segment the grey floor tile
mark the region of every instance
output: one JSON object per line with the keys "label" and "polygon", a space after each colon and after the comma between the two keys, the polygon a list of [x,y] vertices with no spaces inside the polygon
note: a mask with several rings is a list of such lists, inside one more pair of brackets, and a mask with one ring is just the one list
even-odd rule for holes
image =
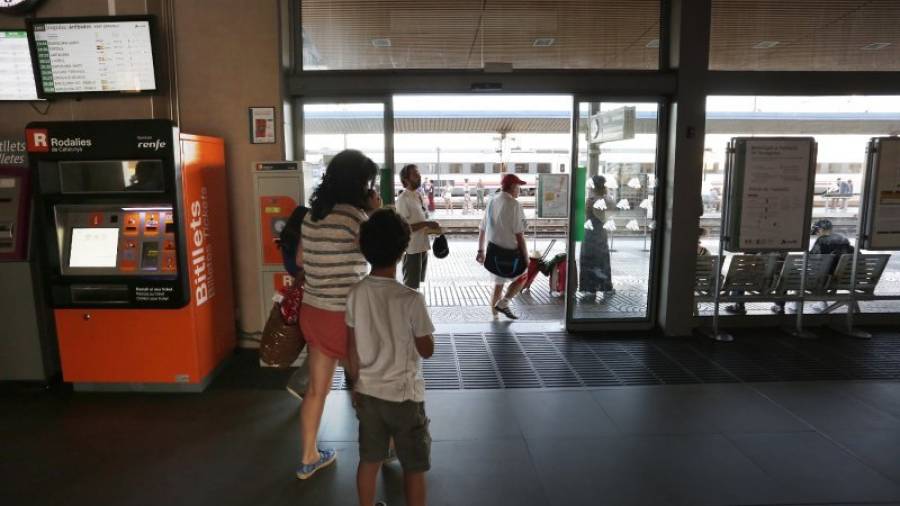
{"label": "grey floor tile", "polygon": [[446,441],[432,443],[432,469],[427,475],[428,484],[429,504],[453,506],[462,505],[470,506],[475,505],[493,506],[500,505],[535,506],[549,504],[526,446],[524,440],[496,440],[492,441]]}
{"label": "grey floor tile", "polygon": [[737,447],[768,474],[787,488],[790,499],[782,502],[790,503],[813,502],[833,503],[900,500],[900,487],[837,446],[820,434],[814,433],[784,433],[780,434],[745,434],[728,436]]}
{"label": "grey floor tile", "polygon": [[870,431],[866,432],[840,432],[830,435],[837,441],[870,467],[871,467],[900,485],[900,431]]}
{"label": "grey floor tile", "polygon": [[542,484],[553,506],[571,506],[607,504],[620,506],[641,505],[655,505],[664,506],[672,504],[661,492],[647,483],[647,473],[644,464],[624,438],[612,437],[603,437],[587,440],[565,440],[533,439],[527,441]]}
{"label": "grey floor tile", "polygon": [[791,383],[755,384],[754,388],[764,395],[793,413],[818,430],[827,433],[837,431],[900,430],[900,418],[878,409],[848,393],[841,391],[842,382],[815,382],[813,383]]}
{"label": "grey floor tile", "polygon": [[622,432],[628,434],[676,434],[707,433],[784,432],[812,430],[809,426],[787,411],[764,398],[745,385],[733,384],[729,385],[689,385],[613,388],[594,391],[593,395]]}
{"label": "grey floor tile", "polygon": [[426,412],[431,421],[431,433],[434,441],[504,439],[523,437],[510,400],[506,391],[492,390],[485,391],[445,392],[428,391],[426,395]]}
{"label": "grey floor tile", "polygon": [[838,385],[840,391],[847,393],[880,410],[889,413],[896,418],[900,418],[900,382],[848,382]]}
{"label": "grey floor tile", "polygon": [[617,432],[616,426],[588,391],[511,391],[507,394],[525,438],[581,438],[612,434]]}
{"label": "grey floor tile", "polygon": [[721,435],[671,435],[667,436],[609,436],[596,439],[573,441],[528,440],[537,467],[554,504],[564,505],[577,504],[668,504],[691,505],[760,504],[780,501],[784,496],[778,483],[767,476]]}

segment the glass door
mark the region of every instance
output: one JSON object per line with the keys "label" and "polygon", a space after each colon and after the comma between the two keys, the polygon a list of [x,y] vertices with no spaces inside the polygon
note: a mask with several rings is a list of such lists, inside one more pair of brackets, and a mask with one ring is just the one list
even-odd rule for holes
{"label": "glass door", "polygon": [[571,189],[569,220],[569,251],[566,306],[566,327],[572,330],[608,328],[651,328],[654,322],[657,272],[658,227],[657,222],[659,102],[643,102],[576,100]]}
{"label": "glass door", "polygon": [[383,169],[391,166],[393,156],[390,144],[392,123],[389,119],[389,110],[388,99],[373,99],[303,100],[303,160],[312,164],[312,178],[306,189],[307,198],[311,194],[334,155],[345,149],[353,149],[361,151]]}

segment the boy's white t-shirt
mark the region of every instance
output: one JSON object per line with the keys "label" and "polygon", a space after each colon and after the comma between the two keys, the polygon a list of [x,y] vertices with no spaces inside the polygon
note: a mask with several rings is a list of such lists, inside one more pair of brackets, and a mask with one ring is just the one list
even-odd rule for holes
{"label": "boy's white t-shirt", "polygon": [[421,366],[421,359],[415,347],[415,338],[431,335],[434,329],[422,295],[393,279],[371,276],[367,276],[352,289],[347,299],[346,314],[346,324],[354,329],[357,352],[359,356],[359,378],[355,385],[355,390],[363,394],[389,401],[398,402],[409,401],[424,402],[425,384]]}

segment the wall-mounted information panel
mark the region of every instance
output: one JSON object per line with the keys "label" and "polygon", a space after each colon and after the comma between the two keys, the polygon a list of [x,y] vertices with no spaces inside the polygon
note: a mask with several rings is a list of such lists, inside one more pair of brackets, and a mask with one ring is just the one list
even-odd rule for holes
{"label": "wall-mounted information panel", "polygon": [[868,159],[862,215],[863,221],[862,229],[864,234],[862,248],[868,250],[900,250],[900,138],[891,137],[889,138],[875,138],[870,141],[868,152]]}
{"label": "wall-mounted information panel", "polygon": [[569,174],[540,174],[538,184],[537,215],[541,218],[566,218],[568,215],[568,210]]}
{"label": "wall-mounted information panel", "polygon": [[0,100],[9,101],[19,100],[26,101],[38,99],[31,57],[29,50],[26,30],[0,30]]}
{"label": "wall-mounted information panel", "polygon": [[754,137],[750,138],[733,138],[729,144],[727,163],[725,221],[725,249],[734,252],[800,251],[808,249],[817,149],[814,138]]}
{"label": "wall-mounted information panel", "polygon": [[131,93],[155,91],[157,86],[152,39],[152,18],[148,16],[119,17],[35,19],[27,20],[29,37],[39,95],[46,96],[65,94],[112,93]]}

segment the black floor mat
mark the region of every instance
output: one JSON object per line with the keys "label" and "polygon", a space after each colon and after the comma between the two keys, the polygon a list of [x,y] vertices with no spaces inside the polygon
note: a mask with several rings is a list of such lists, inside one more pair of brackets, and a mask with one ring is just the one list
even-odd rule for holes
{"label": "black floor mat", "polygon": [[[813,341],[799,340],[785,336],[774,330],[756,329],[735,333],[736,340],[731,343],[718,343],[702,338],[589,338],[561,333],[501,333],[437,334],[435,356],[423,362],[427,388],[431,390],[451,389],[537,388],[745,382],[836,380],[900,380],[900,334],[893,332],[876,332],[872,340],[865,341],[850,339],[820,331],[821,338]],[[210,388],[284,389],[292,369],[278,370],[259,367],[256,350],[239,350]],[[336,389],[345,388],[346,383],[339,369],[333,384]]]}

